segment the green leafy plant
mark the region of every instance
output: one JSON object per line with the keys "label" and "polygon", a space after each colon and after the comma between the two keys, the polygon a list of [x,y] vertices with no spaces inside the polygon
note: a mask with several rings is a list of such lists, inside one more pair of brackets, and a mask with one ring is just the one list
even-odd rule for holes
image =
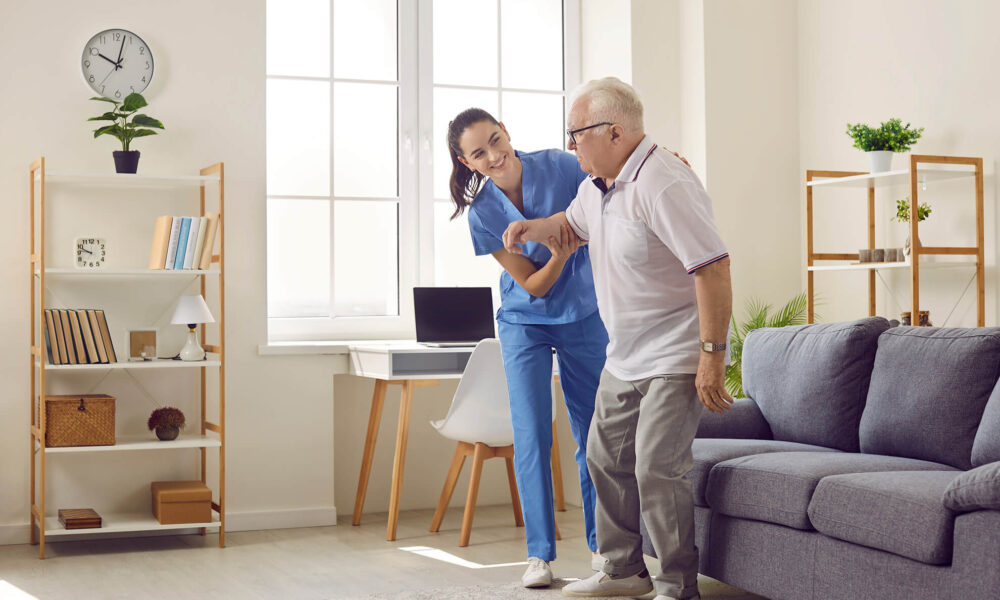
{"label": "green leafy plant", "polygon": [[[908,195],[906,198],[897,200],[897,213],[893,220],[902,223],[908,223],[910,220],[910,199]],[[918,222],[922,221],[928,218],[932,211],[931,207],[925,202],[919,205],[917,209],[917,214]]]}
{"label": "green leafy plant", "polygon": [[148,430],[154,430],[161,427],[174,427],[183,428],[185,424],[185,416],[179,409],[171,407],[165,407],[154,410],[151,414],[147,422]]}
{"label": "green leafy plant", "polygon": [[105,125],[94,130],[94,138],[104,135],[112,135],[121,142],[123,151],[129,151],[133,139],[158,134],[154,129],[164,129],[163,124],[158,120],[143,114],[135,114],[148,104],[143,96],[137,93],[131,93],[121,102],[102,97],[92,97],[91,100],[106,102],[115,105],[112,110],[96,117],[89,118],[88,121],[112,121],[111,125]]}
{"label": "green leafy plant", "polygon": [[742,325],[737,323],[734,315],[732,319],[732,331],[730,339],[730,348],[731,364],[727,366],[726,371],[725,383],[727,391],[735,398],[746,397],[742,385],[742,354],[744,342],[748,334],[753,330],[765,327],[781,327],[793,325],[800,325],[806,323],[807,301],[806,293],[803,292],[793,298],[774,314],[769,316],[772,306],[756,298],[748,298],[746,302],[746,318]]}
{"label": "green leafy plant", "polygon": [[911,129],[909,122],[904,126],[900,119],[892,118],[885,122],[882,122],[877,129],[864,124],[847,124],[847,133],[854,141],[854,147],[866,151],[878,151],[907,152],[920,138],[924,128]]}

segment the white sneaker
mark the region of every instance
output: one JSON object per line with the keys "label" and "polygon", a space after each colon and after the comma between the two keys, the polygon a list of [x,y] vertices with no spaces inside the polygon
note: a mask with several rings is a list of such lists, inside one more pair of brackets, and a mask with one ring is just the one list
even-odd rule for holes
{"label": "white sneaker", "polygon": [[571,583],[563,588],[563,595],[573,597],[637,596],[642,596],[652,591],[653,587],[649,575],[645,572],[624,578],[612,579],[610,575],[602,572],[598,572],[587,578]]}
{"label": "white sneaker", "polygon": [[591,567],[593,571],[600,572],[602,571],[606,561],[604,557],[599,553],[592,553]]}
{"label": "white sneaker", "polygon": [[[653,600],[679,600],[674,597],[660,594],[656,596]],[[700,595],[696,595],[684,600],[700,600]]]}
{"label": "white sneaker", "polygon": [[530,588],[547,587],[551,585],[552,579],[552,572],[548,562],[536,557],[528,557],[528,566],[522,577],[522,585],[526,588]]}

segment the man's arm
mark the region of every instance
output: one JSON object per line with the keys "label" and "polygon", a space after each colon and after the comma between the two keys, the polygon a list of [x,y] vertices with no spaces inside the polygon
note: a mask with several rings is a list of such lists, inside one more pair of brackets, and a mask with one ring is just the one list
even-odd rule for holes
{"label": "man's arm", "polygon": [[523,254],[522,249],[516,244],[522,244],[530,241],[542,243],[547,243],[549,238],[560,239],[562,226],[570,226],[564,212],[559,212],[549,217],[540,219],[515,221],[510,224],[503,235],[503,242],[506,249],[515,254]]}
{"label": "man's arm", "polygon": [[[695,286],[699,320],[699,332],[701,340],[719,343],[728,343],[727,337],[732,308],[732,293],[730,275],[730,259],[727,257],[699,269],[695,274]],[[730,408],[734,398],[725,390],[725,351],[707,352],[701,349],[699,364],[695,382],[700,401],[711,411],[721,413]]]}

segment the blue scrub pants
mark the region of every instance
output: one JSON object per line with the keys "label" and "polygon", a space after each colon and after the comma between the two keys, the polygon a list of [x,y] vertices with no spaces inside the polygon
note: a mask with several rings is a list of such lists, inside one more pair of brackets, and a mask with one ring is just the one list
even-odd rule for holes
{"label": "blue scrub pants", "polygon": [[591,315],[573,323],[549,325],[497,323],[509,393],[514,437],[514,468],[524,519],[528,555],[548,561],[556,559],[555,530],[551,469],[552,425],[552,348],[556,350],[561,382],[573,437],[577,444],[575,457],[578,467],[588,547],[593,551],[597,550],[594,515],[596,496],[586,462],[587,437],[594,411],[596,391],[606,358],[608,335],[597,311]]}

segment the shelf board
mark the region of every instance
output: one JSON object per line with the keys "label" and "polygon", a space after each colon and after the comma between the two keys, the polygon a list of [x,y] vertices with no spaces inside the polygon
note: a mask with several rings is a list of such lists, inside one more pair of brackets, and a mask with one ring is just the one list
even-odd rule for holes
{"label": "shelf board", "polygon": [[161,441],[155,438],[155,434],[151,432],[145,435],[118,436],[114,446],[84,446],[62,447],[46,447],[45,454],[67,453],[98,452],[133,451],[146,450],[165,450],[187,448],[208,448],[221,447],[221,440],[201,435],[181,435],[173,441]]}
{"label": "shelf board", "polygon": [[[807,182],[808,187],[857,187],[868,188],[887,187],[895,185],[908,184],[910,180],[910,169],[902,169],[871,174],[867,174],[844,177],[820,178]],[[975,170],[935,167],[923,167],[918,169],[917,174],[918,182],[922,184],[954,179],[971,178],[975,176]]]}
{"label": "shelf board", "polygon": [[[145,278],[156,279],[163,278],[174,279],[193,278],[200,275],[217,276],[221,273],[218,269],[200,270],[186,269],[172,270],[133,269],[110,269],[90,271],[71,268],[45,268],[46,278],[60,279],[93,278],[124,278],[131,279],[136,278],[141,279]],[[40,273],[36,268],[34,276],[39,277]]]}
{"label": "shelf board", "polygon": [[[186,361],[167,359],[160,359],[151,361],[122,361],[114,363],[100,364],[54,365],[46,364],[45,371],[78,370],[136,369],[157,369],[215,367],[221,366],[221,361],[214,359],[199,361]],[[36,360],[36,368],[40,365]]]}
{"label": "shelf board", "polygon": [[[884,262],[882,263],[858,263],[827,265],[816,265],[807,267],[807,271],[853,271],[888,270],[907,269],[911,266],[909,262]],[[976,261],[963,261],[931,262],[920,261],[920,269],[944,269],[951,268],[972,267],[976,267]]]}
{"label": "shelf board", "polygon": [[56,516],[45,517],[45,537],[80,536],[114,533],[202,528],[211,528],[218,529],[221,525],[216,514],[212,514],[212,523],[191,523],[162,525],[149,513],[100,513],[102,518],[102,527],[97,528],[66,530]]}
{"label": "shelf board", "polygon": [[[130,187],[200,187],[206,184],[219,182],[218,175],[203,176],[199,175],[175,175],[99,174],[77,173],[54,171],[46,171],[45,183],[62,183],[92,185]],[[35,180],[40,182],[40,173],[36,172]]]}

